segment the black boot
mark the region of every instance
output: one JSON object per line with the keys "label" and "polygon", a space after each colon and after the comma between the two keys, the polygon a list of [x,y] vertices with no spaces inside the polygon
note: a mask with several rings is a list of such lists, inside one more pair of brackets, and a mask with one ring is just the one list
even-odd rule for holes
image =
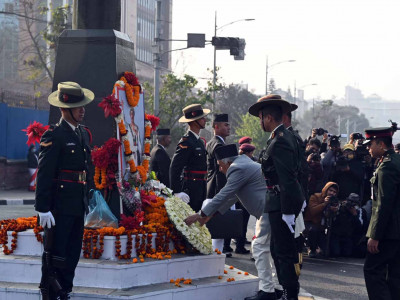
{"label": "black boot", "polygon": [[49,290],[44,288],[40,288],[42,298],[40,299],[45,300],[49,300],[51,299],[49,294]]}
{"label": "black boot", "polygon": [[277,300],[275,292],[268,293],[261,290],[254,296],[250,297],[246,297],[245,300]]}

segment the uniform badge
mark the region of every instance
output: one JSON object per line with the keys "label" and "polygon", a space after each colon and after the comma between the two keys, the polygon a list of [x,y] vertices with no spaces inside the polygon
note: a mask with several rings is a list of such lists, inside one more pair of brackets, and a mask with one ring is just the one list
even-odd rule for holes
{"label": "uniform badge", "polygon": [[279,136],[282,137],[284,135],[283,132],[279,132]]}
{"label": "uniform badge", "polygon": [[72,143],[67,143],[66,146],[75,146],[77,144],[70,142]]}

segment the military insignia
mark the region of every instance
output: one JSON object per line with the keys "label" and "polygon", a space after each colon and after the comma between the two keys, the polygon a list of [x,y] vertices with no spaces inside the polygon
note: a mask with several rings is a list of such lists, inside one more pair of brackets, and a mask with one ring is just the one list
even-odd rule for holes
{"label": "military insignia", "polygon": [[189,147],[187,146],[186,146],[179,144],[178,146],[183,149],[185,149]]}
{"label": "military insignia", "polygon": [[194,149],[196,150],[202,150],[202,148],[198,147],[196,148]]}
{"label": "military insignia", "polygon": [[66,146],[75,146],[77,144],[73,143],[67,143]]}
{"label": "military insignia", "polygon": [[275,136],[275,132],[272,132],[271,137],[272,140]]}
{"label": "military insignia", "polygon": [[279,136],[282,137],[284,135],[283,132],[279,132]]}
{"label": "military insignia", "polygon": [[51,146],[52,144],[52,142],[44,143],[46,142],[42,142],[41,141],[40,146],[45,147]]}

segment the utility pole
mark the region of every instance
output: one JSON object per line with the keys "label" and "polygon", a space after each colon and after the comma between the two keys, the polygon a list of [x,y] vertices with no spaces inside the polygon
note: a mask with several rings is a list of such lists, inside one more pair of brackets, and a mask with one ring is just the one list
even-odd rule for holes
{"label": "utility pole", "polygon": [[[216,46],[214,46],[214,54],[213,71],[213,97],[212,110],[214,113],[214,106],[216,103],[216,95],[215,91],[216,81]],[[215,16],[214,33],[214,37],[218,36],[217,35],[217,11],[215,11]]]}
{"label": "utility pole", "polygon": [[159,111],[159,93],[160,61],[161,61],[160,46],[159,41],[160,43],[161,14],[161,1],[157,0],[156,5],[157,3],[156,12],[156,26],[155,31],[156,29],[155,36],[156,48],[154,62],[154,115],[158,117]]}
{"label": "utility pole", "polygon": [[340,137],[341,131],[341,117],[342,116],[338,115],[338,132],[339,130],[338,134]]}
{"label": "utility pole", "polygon": [[349,124],[349,119],[347,119],[346,128],[347,126],[346,130],[347,128],[347,143],[349,140],[350,131]]}

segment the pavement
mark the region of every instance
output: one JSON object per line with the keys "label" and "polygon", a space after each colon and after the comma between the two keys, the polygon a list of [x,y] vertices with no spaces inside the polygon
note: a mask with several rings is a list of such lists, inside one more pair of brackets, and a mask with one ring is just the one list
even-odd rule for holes
{"label": "pavement", "polygon": [[0,205],[31,205],[35,204],[35,192],[30,191],[26,190],[0,190]]}

